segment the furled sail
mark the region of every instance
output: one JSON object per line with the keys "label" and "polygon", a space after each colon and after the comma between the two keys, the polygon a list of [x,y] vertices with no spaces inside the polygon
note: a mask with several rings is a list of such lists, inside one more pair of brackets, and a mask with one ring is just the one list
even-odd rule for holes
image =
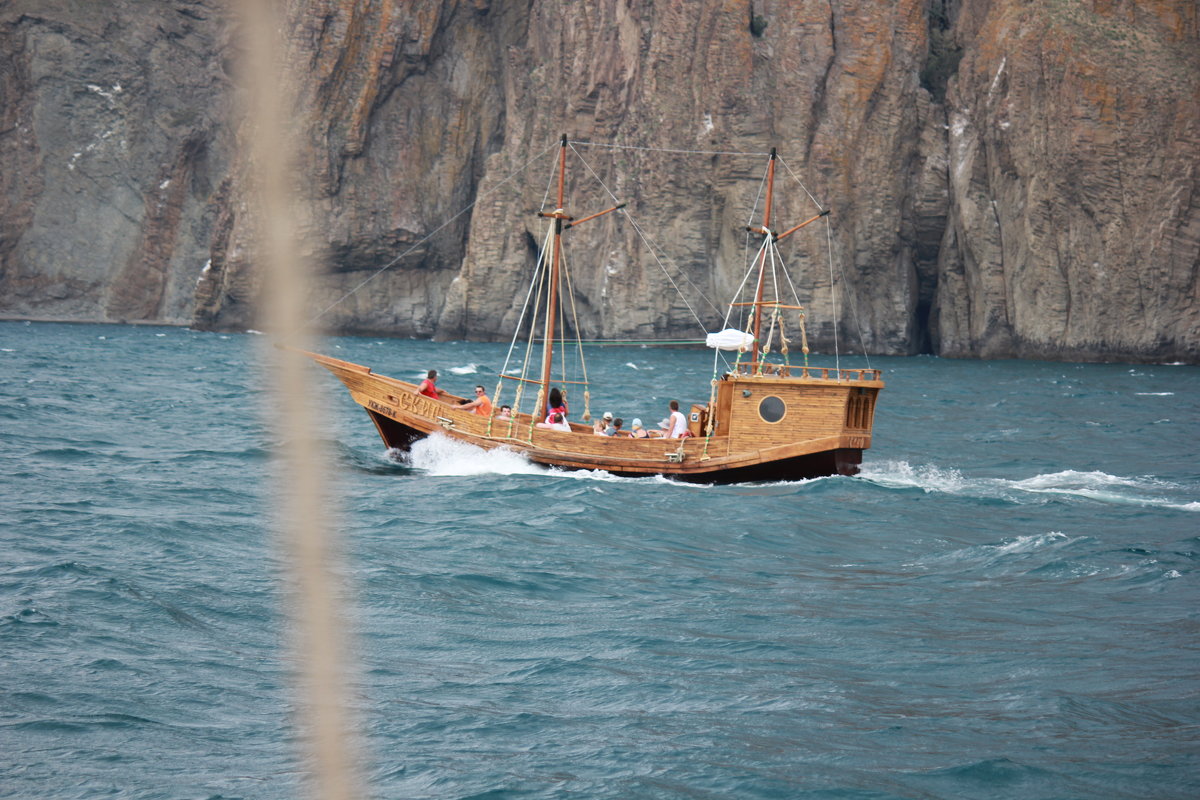
{"label": "furled sail", "polygon": [[706,345],[711,348],[730,351],[735,351],[741,349],[749,349],[753,343],[753,335],[734,328],[729,328],[720,332],[706,334]]}

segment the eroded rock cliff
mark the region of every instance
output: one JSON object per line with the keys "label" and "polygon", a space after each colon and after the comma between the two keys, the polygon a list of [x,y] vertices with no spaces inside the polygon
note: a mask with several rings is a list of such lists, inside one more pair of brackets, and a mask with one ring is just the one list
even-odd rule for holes
{"label": "eroded rock cliff", "polygon": [[177,0],[167,3],[86,3],[47,1],[0,3],[0,246],[0,313],[91,320],[151,320],[182,322],[192,319],[196,281],[209,257],[213,189],[226,174],[234,146],[228,88],[223,73],[229,35],[217,0]]}
{"label": "eroded rock cliff", "polygon": [[991,3],[968,0],[958,17],[956,37],[963,43],[963,57],[948,93],[951,217],[940,252],[934,335],[935,350],[943,354],[1048,358],[1195,358],[1200,342],[1200,186],[1200,91],[1196,4],[1099,0],[1095,2]]}
{"label": "eroded rock cliff", "polygon": [[[562,2],[462,0],[296,0],[286,27],[293,63],[305,80],[294,116],[312,214],[306,221],[316,256],[328,267],[313,291],[312,306],[327,329],[453,338],[506,337],[522,302],[554,143],[564,131],[589,166],[574,174],[567,202],[578,214],[600,209],[610,190],[648,230],[614,214],[571,231],[579,327],[592,337],[694,336],[720,316],[700,295],[719,306],[742,275],[745,224],[762,179],[763,160],[662,151],[762,152],[775,145],[787,166],[833,213],[833,270],[798,236],[789,256],[803,268],[814,346],[830,347],[834,320],[875,353],[935,352],[956,356],[1196,360],[1200,351],[1200,201],[1200,34],[1195,3],[1121,0],[824,2]],[[236,30],[215,0],[89,5],[16,1],[0,6],[0,189],[0,313],[99,319],[155,319],[237,330],[254,325],[253,209],[233,106],[241,78],[234,69]],[[800,219],[813,207],[781,197],[777,220]],[[582,142],[659,148],[614,150]]]}

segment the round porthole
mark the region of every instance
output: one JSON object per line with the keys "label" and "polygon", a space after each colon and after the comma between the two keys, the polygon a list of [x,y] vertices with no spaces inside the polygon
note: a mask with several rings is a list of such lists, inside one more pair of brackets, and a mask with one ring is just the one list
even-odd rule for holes
{"label": "round porthole", "polygon": [[775,423],[780,421],[784,416],[786,412],[786,406],[783,400],[777,396],[767,396],[759,403],[759,415],[765,421],[769,423]]}

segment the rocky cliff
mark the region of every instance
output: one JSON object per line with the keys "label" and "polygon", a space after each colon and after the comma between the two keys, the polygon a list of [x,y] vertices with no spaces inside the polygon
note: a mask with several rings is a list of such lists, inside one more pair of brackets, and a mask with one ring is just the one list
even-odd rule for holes
{"label": "rocky cliff", "polygon": [[88,3],[43,1],[0,3],[0,312],[11,315],[102,320],[187,321],[193,313],[195,283],[209,257],[214,189],[225,176],[235,147],[225,69],[230,34],[214,1]]}
{"label": "rocky cliff", "polygon": [[[579,327],[591,337],[694,336],[720,316],[701,296],[720,306],[741,277],[746,218],[760,188],[764,160],[712,153],[780,151],[785,182],[796,176],[833,214],[833,271],[799,235],[788,256],[802,266],[815,347],[830,346],[835,316],[874,353],[1073,359],[1200,360],[1200,22],[1194,2],[1111,0],[898,0],[894,3],[761,0],[547,2],[543,0],[296,0],[285,25],[293,66],[304,79],[294,115],[309,202],[308,237],[325,268],[311,301],[327,329],[452,338],[507,337],[521,304],[555,142],[565,131],[588,166],[575,165],[567,203],[574,214],[600,210],[613,193],[644,229],[615,214],[570,231]],[[233,110],[244,79],[237,69],[237,24],[216,0],[90,4],[9,0],[0,12],[0,313],[24,316],[154,320],[233,329],[253,327],[257,274],[250,256],[255,206],[247,194],[245,144]],[[776,218],[799,220],[813,208],[781,195]]]}

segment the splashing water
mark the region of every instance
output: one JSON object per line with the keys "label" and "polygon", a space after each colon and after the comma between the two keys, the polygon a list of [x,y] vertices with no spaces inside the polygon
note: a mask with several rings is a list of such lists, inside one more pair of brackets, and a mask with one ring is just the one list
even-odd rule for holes
{"label": "splashing water", "polygon": [[422,470],[434,476],[462,476],[491,474],[502,475],[525,474],[546,474],[546,469],[530,462],[521,454],[502,448],[487,450],[440,435],[435,434],[414,443],[410,452],[404,460],[411,467]]}

